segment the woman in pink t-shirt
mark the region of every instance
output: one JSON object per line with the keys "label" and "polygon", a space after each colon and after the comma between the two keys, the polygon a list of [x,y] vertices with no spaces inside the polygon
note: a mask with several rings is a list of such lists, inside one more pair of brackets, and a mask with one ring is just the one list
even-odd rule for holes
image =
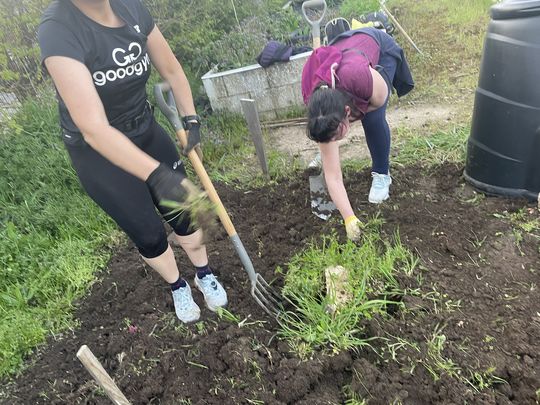
{"label": "woman in pink t-shirt", "polygon": [[397,90],[399,96],[403,95],[412,89],[414,85],[403,52],[392,37],[381,31],[372,28],[346,32],[338,37],[332,44],[315,50],[306,63],[302,75],[302,90],[305,102],[308,106],[308,137],[319,143],[323,169],[328,190],[345,223],[348,237],[352,240],[359,240],[362,224],[355,215],[344,186],[340,161],[338,141],[344,138],[349,131],[350,123],[361,119],[372,159],[372,183],[368,198],[370,203],[381,203],[389,198],[389,189],[392,181],[389,172],[390,132],[386,118],[386,106],[393,85]]}

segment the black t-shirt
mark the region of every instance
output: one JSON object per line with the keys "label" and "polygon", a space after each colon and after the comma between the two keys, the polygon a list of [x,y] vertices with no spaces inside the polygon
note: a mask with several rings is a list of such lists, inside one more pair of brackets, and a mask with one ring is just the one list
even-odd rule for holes
{"label": "black t-shirt", "polygon": [[[84,14],[68,0],[55,0],[44,13],[38,31],[38,36],[42,61],[51,56],[63,56],[72,58],[85,64],[91,73],[95,87],[103,103],[110,125],[119,126],[144,112],[147,97],[145,87],[151,68],[149,56],[147,52],[147,37],[154,27],[154,22],[146,7],[138,0],[110,0],[110,4],[116,15],[125,22],[124,26],[117,28],[106,27],[92,20]],[[58,95],[61,127],[66,131],[73,133],[79,133],[62,99]]]}

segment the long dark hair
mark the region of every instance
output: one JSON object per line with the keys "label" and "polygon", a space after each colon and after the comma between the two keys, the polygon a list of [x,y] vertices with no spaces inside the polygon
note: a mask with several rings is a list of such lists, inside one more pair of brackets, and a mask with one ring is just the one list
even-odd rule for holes
{"label": "long dark hair", "polygon": [[346,113],[345,106],[350,104],[348,95],[337,89],[332,89],[323,83],[317,87],[311,96],[308,106],[308,113],[307,134],[308,138],[319,143],[326,143],[330,141],[338,128],[339,124],[346,119]]}

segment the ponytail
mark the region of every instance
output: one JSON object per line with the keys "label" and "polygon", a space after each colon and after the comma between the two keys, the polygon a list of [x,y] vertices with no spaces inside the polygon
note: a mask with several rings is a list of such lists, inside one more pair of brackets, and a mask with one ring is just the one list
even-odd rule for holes
{"label": "ponytail", "polygon": [[348,103],[348,99],[346,95],[339,90],[329,88],[326,83],[321,83],[312,94],[308,106],[308,113],[307,134],[308,138],[319,143],[326,143],[331,140],[339,126],[346,119],[346,112],[345,107]]}

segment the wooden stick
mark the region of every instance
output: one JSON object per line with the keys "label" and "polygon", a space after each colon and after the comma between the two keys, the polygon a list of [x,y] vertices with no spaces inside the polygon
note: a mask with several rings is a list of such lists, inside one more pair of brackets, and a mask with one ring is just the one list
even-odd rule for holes
{"label": "wooden stick", "polygon": [[130,403],[109,375],[102,366],[98,359],[94,356],[90,349],[85,345],[82,345],[76,355],[87,370],[104,390],[113,403],[119,405],[130,405]]}
{"label": "wooden stick", "polygon": [[279,120],[269,121],[265,121],[261,122],[262,126],[278,124],[298,123],[303,123],[307,122],[307,118],[303,117],[298,117],[300,118],[295,118]]}
{"label": "wooden stick", "polygon": [[[236,230],[214,186],[195,149],[193,149],[188,153],[188,157],[206,192],[209,198],[216,206],[217,213],[229,237],[233,237],[237,235]],[[186,133],[183,128],[177,128],[176,134],[183,148],[188,144],[188,138]]]}

